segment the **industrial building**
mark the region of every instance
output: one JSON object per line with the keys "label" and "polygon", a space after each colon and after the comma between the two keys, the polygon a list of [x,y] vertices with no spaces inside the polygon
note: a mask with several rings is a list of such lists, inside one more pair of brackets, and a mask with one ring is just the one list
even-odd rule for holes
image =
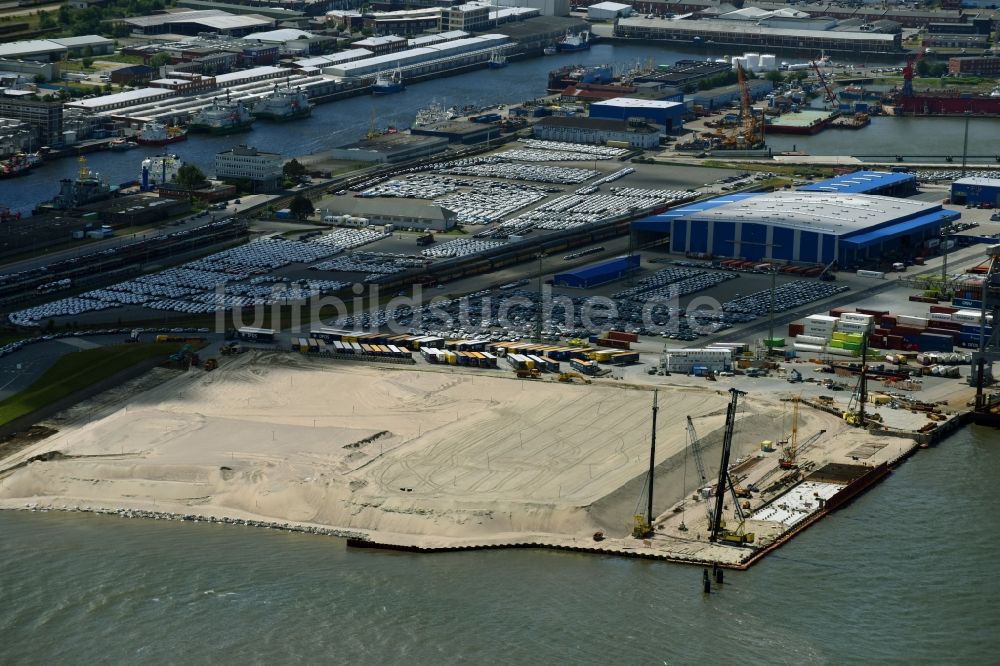
{"label": "industrial building", "polygon": [[16,59],[46,62],[63,60],[69,57],[81,57],[89,47],[89,53],[96,56],[114,53],[114,44],[113,40],[96,35],[83,35],[83,36],[22,41],[0,44],[0,59]]}
{"label": "industrial building", "polygon": [[283,160],[280,154],[259,151],[255,148],[244,145],[238,145],[229,150],[218,153],[215,157],[215,172],[218,179],[226,181],[247,181],[251,183],[255,192],[261,192],[272,191],[278,187],[281,181]]}
{"label": "industrial building", "polygon": [[136,35],[180,34],[185,35],[195,35],[206,32],[211,32],[235,36],[241,36],[257,31],[273,29],[276,23],[274,19],[261,15],[253,14],[235,15],[221,10],[190,10],[145,16],[131,17],[121,19]]}
{"label": "industrial building", "polygon": [[669,19],[638,17],[619,18],[615,25],[614,36],[621,38],[659,40],[697,45],[712,42],[714,48],[727,47],[755,47],[779,50],[800,50],[806,47],[818,51],[858,54],[902,53],[901,35],[862,31],[821,30],[790,27],[769,27],[756,23],[751,26],[745,21],[707,19],[689,20],[685,17]]}
{"label": "industrial building", "polygon": [[587,13],[588,19],[598,21],[609,21],[621,17],[626,17],[631,15],[633,11],[631,5],[607,1],[592,4],[587,7]]}
{"label": "industrial building", "polygon": [[0,90],[0,118],[4,118],[24,122],[31,126],[36,134],[35,138],[44,144],[50,145],[63,143],[63,102],[54,95],[38,96],[34,90],[9,89]]}
{"label": "industrial building", "polygon": [[[696,92],[684,98],[685,104],[692,108],[697,106],[707,109],[715,109],[739,101],[741,97],[741,90],[739,84],[733,84]],[[774,87],[773,82],[767,79],[749,79],[746,83],[752,101],[759,100],[772,91]]]}
{"label": "industrial building", "polygon": [[625,121],[638,118],[647,123],[663,126],[668,132],[678,130],[683,127],[683,117],[687,110],[683,103],[668,101],[661,101],[623,97],[591,103],[588,114],[592,118],[601,118]]}
{"label": "industrial building", "polygon": [[578,143],[604,145],[613,142],[639,149],[655,149],[659,147],[662,134],[662,129],[640,121],[624,121],[595,118],[563,117],[552,116],[541,119],[533,128],[533,134],[537,139]]}
{"label": "industrial building", "polygon": [[728,371],[732,369],[733,357],[733,350],[725,348],[706,348],[702,349],[665,349],[662,356],[663,369],[670,372],[704,374],[710,372]]}
{"label": "industrial building", "polygon": [[616,258],[611,260],[583,267],[555,275],[552,282],[555,286],[575,288],[591,288],[621,279],[626,276],[628,272],[639,268],[640,255],[636,254]]}
{"label": "industrial building", "polygon": [[858,171],[799,187],[797,191],[806,192],[839,193],[846,194],[861,194],[903,197],[915,194],[917,190],[917,179],[915,174],[904,172]]}
{"label": "industrial building", "polygon": [[455,228],[457,221],[457,214],[446,208],[424,201],[409,199],[379,199],[336,197],[326,201],[327,207],[322,208],[322,219],[336,224],[336,220],[325,220],[330,216],[350,216],[355,219],[366,219],[368,224],[379,225],[391,224],[397,229],[415,229],[425,231],[430,230],[442,232]]}
{"label": "industrial building", "polygon": [[790,191],[770,193],[740,193],[693,203],[633,223],[633,230],[644,243],[643,235],[662,236],[669,233],[671,251],[675,253],[756,261],[770,259],[794,263],[827,264],[834,262],[843,269],[894,257],[913,256],[922,249],[924,241],[938,238],[942,229],[961,217],[958,213],[943,208],[941,204],[870,195]]}
{"label": "industrial building", "polygon": [[509,43],[511,39],[504,35],[486,34],[401,51],[350,62],[324,67],[322,73],[339,77],[357,77],[372,76],[383,71],[399,68],[405,73],[411,70],[421,74],[424,70],[433,71],[431,64],[446,60],[451,68],[469,63],[475,62],[477,57],[484,62],[488,59],[492,50]]}
{"label": "industrial building", "polygon": [[437,123],[432,125],[411,128],[410,133],[414,135],[442,137],[453,143],[470,144],[481,143],[500,137],[500,129],[493,123],[475,123],[467,121],[456,120]]}
{"label": "industrial building", "polygon": [[959,179],[953,182],[951,188],[951,201],[956,204],[962,204],[995,208],[1000,207],[1000,178],[968,177]]}
{"label": "industrial building", "polygon": [[396,133],[367,138],[337,148],[331,151],[331,158],[336,159],[367,162],[398,162],[436,154],[446,150],[450,142],[445,138]]}

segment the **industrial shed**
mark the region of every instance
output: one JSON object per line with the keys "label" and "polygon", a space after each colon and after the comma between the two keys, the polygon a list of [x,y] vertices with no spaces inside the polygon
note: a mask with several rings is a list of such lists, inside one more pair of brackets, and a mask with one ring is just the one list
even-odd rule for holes
{"label": "industrial shed", "polygon": [[986,205],[987,206],[1000,207],[1000,179],[977,177],[968,177],[953,181],[951,189],[951,200],[957,204],[966,204],[976,206]]}
{"label": "industrial shed", "polygon": [[630,255],[616,258],[608,261],[590,265],[555,275],[553,281],[554,286],[577,288],[589,288],[605,284],[625,277],[629,271],[638,268],[640,261],[640,255]]}
{"label": "industrial shed", "polygon": [[687,110],[686,106],[681,102],[663,101],[623,97],[596,102],[590,104],[589,117],[626,121],[635,118],[639,118],[648,123],[663,126],[668,131],[680,130],[683,126],[683,118]]}
{"label": "industrial shed", "polygon": [[633,230],[641,236],[670,234],[670,249],[673,253],[751,260],[773,259],[796,263],[826,264],[836,261],[838,266],[847,268],[883,258],[916,255],[925,240],[938,237],[942,228],[959,219],[960,215],[937,204],[881,196],[792,191],[769,193],[743,193],[719,197],[670,210],[634,223]]}
{"label": "industrial shed", "polygon": [[917,189],[917,178],[913,173],[899,172],[857,171],[852,173],[839,176],[800,187],[798,190],[804,192],[881,195],[886,196],[908,196],[915,193]]}
{"label": "industrial shed", "polygon": [[620,17],[626,17],[631,15],[633,10],[631,5],[607,1],[589,5],[587,11],[588,19],[601,21],[608,20],[613,20]]}

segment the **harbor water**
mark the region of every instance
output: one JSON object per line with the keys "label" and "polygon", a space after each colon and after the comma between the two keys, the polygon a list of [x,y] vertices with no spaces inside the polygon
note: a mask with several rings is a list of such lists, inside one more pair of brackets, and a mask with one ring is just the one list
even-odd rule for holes
{"label": "harbor water", "polygon": [[[699,49],[685,50],[646,45],[597,44],[588,51],[517,61],[502,69],[486,69],[410,85],[401,93],[383,97],[362,96],[316,106],[310,118],[286,123],[256,122],[249,133],[225,136],[192,135],[187,141],[160,148],[144,147],[125,152],[99,152],[86,155],[88,166],[115,184],[139,178],[140,164],[144,157],[168,151],[212,174],[215,154],[243,142],[265,151],[278,152],[290,158],[320,152],[361,138],[370,129],[373,119],[377,128],[412,126],[417,111],[436,101],[446,106],[487,106],[533,99],[546,94],[547,72],[567,64],[612,64],[627,68],[652,59],[658,64],[669,64],[681,59],[719,57]],[[856,131],[831,131],[815,136],[777,136],[767,139],[774,150],[790,150],[794,144],[800,151],[821,155],[866,153],[886,155],[889,160],[896,154],[961,155],[963,120],[956,118],[909,119],[877,118],[869,128]],[[36,203],[51,198],[58,189],[58,179],[75,176],[80,166],[69,157],[45,165],[14,181],[0,181],[0,204],[27,213]],[[970,130],[970,142],[977,154],[990,155],[1000,153],[1000,134],[992,130],[995,119],[975,119]]]}
{"label": "harbor water", "polygon": [[995,429],[970,428],[919,454],[854,503],[814,525],[748,572],[727,572],[725,585],[704,596],[699,568],[655,562],[543,551],[511,550],[428,555],[347,549],[342,540],[230,526],[132,520],[84,514],[0,512],[0,641],[7,664],[178,663],[497,663],[758,664],[995,663],[998,584],[993,550],[999,522],[990,494],[1000,476],[1000,450]]}

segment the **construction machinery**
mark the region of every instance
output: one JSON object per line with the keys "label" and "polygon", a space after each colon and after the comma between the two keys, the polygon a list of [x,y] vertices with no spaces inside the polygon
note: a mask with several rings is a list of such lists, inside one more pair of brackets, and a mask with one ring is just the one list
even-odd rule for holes
{"label": "construction machinery", "polygon": [[741,97],[741,114],[739,124],[729,133],[721,132],[720,139],[725,149],[744,149],[749,150],[762,148],[764,144],[764,116],[756,114],[751,104],[751,96],[745,70],[738,64],[737,74]]}
{"label": "construction machinery", "polygon": [[[714,542],[732,543],[742,545],[754,542],[754,535],[744,531],[745,517],[735,494],[735,490],[728,471],[731,455],[736,416],[739,397],[747,393],[734,388],[729,388],[730,400],[727,409],[718,481],[716,490],[715,507],[711,517],[710,540]],[[732,492],[734,507],[739,523],[737,529],[733,530],[725,529],[723,514],[727,485]]]}
{"label": "construction machinery", "polygon": [[866,427],[866,420],[865,409],[867,401],[867,343],[868,337],[866,333],[862,336],[861,349],[862,364],[856,388],[852,395],[848,405],[848,409],[843,414],[843,418],[848,424],[862,427]]}
{"label": "construction machinery", "polygon": [[789,442],[782,449],[782,453],[779,457],[779,468],[787,470],[797,468],[797,452],[798,415],[800,398],[797,397],[793,399],[793,409],[791,431]]}
{"label": "construction machinery", "polygon": [[584,384],[590,384],[593,382],[579,373],[573,372],[562,372],[557,376],[557,381],[567,383],[571,383],[575,381],[578,381]]}
{"label": "construction machinery", "polygon": [[237,342],[224,342],[219,349],[219,353],[224,356],[237,355],[247,351],[244,347]]}
{"label": "construction machinery", "polygon": [[647,509],[645,515],[635,514],[632,535],[636,538],[646,538],[652,536],[654,532],[653,499],[655,463],[656,431],[656,427],[658,408],[658,390],[654,389],[652,409],[652,417],[649,464],[647,483]]}
{"label": "construction machinery", "polygon": [[536,368],[520,368],[515,370],[516,378],[523,379],[537,379],[541,377],[541,372]]}
{"label": "construction machinery", "polygon": [[204,371],[208,372],[212,371],[218,368],[218,360],[215,358],[207,358],[204,364]]}
{"label": "construction machinery", "polygon": [[817,76],[820,83],[823,87],[825,91],[824,103],[832,104],[837,102],[837,95],[832,89],[822,72],[816,60],[812,60],[811,64]]}
{"label": "construction machinery", "polygon": [[798,383],[802,382],[802,375],[798,370],[793,368],[789,371],[787,379],[788,383]]}

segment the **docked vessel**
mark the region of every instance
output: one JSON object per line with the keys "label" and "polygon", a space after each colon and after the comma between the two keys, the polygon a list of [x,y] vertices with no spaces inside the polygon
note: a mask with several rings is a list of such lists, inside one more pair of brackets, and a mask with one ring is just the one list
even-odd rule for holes
{"label": "docked vessel", "polygon": [[253,107],[252,115],[256,118],[277,121],[284,121],[307,117],[311,114],[313,107],[306,93],[300,89],[289,86],[280,87],[276,83],[272,93],[266,97],[260,99]]}
{"label": "docked vessel", "polygon": [[188,130],[192,132],[204,132],[212,134],[230,134],[250,130],[254,119],[248,107],[241,101],[231,101],[228,94],[225,101],[214,100],[212,105],[195,113],[188,126]]}
{"label": "docked vessel", "polygon": [[506,67],[508,63],[505,55],[498,49],[492,52],[488,65],[492,69],[497,69]]}
{"label": "docked vessel", "polygon": [[89,169],[85,158],[79,157],[80,166],[77,179],[68,178],[60,180],[60,189],[55,198],[38,206],[34,212],[49,210],[69,210],[90,203],[110,198],[114,191],[105,178]]}
{"label": "docked vessel", "polygon": [[612,65],[585,66],[581,65],[569,65],[548,73],[547,90],[551,93],[560,92],[571,86],[581,84],[597,84],[604,85],[613,83],[616,78]]}
{"label": "docked vessel", "polygon": [[150,191],[159,185],[167,183],[175,179],[184,162],[179,159],[177,155],[171,154],[165,154],[147,158],[141,161],[140,183],[142,191]]}
{"label": "docked vessel", "polygon": [[126,151],[138,147],[138,143],[127,140],[124,138],[119,137],[119,138],[112,139],[108,146],[111,151]]}
{"label": "docked vessel", "polygon": [[372,88],[372,95],[385,95],[397,93],[405,90],[401,72],[398,68],[390,73],[382,72],[378,73]]}
{"label": "docked vessel", "polygon": [[797,111],[783,114],[767,119],[766,130],[768,134],[789,134],[810,135],[815,134],[828,127],[832,121],[840,116],[840,112],[835,110],[804,109]]}
{"label": "docked vessel", "polygon": [[136,137],[136,141],[139,145],[158,146],[174,143],[186,140],[187,136],[186,131],[173,127],[169,127],[157,121],[153,121],[145,124]]}
{"label": "docked vessel", "polygon": [[36,153],[17,153],[9,158],[0,162],[0,179],[6,178],[10,178],[27,174],[33,168],[41,164],[43,159]]}
{"label": "docked vessel", "polygon": [[418,110],[416,116],[414,123],[414,127],[424,127],[447,121],[453,117],[443,105],[437,102],[432,102],[429,106]]}
{"label": "docked vessel", "polygon": [[927,115],[951,115],[960,116],[968,113],[974,116],[1000,116],[1000,92],[985,94],[979,94],[955,91],[928,91],[924,92],[915,92],[911,95],[900,94],[893,100],[894,112],[898,115],[904,114]]}
{"label": "docked vessel", "polygon": [[558,52],[574,52],[588,50],[590,49],[590,34],[587,30],[576,34],[568,33],[566,37],[557,43],[556,47]]}
{"label": "docked vessel", "polygon": [[869,90],[857,85],[848,85],[837,92],[838,97],[845,100],[865,100],[880,101],[885,98],[885,93],[873,90]]}
{"label": "docked vessel", "polygon": [[558,51],[557,47],[553,45],[550,45],[543,48],[543,55],[557,55]]}

